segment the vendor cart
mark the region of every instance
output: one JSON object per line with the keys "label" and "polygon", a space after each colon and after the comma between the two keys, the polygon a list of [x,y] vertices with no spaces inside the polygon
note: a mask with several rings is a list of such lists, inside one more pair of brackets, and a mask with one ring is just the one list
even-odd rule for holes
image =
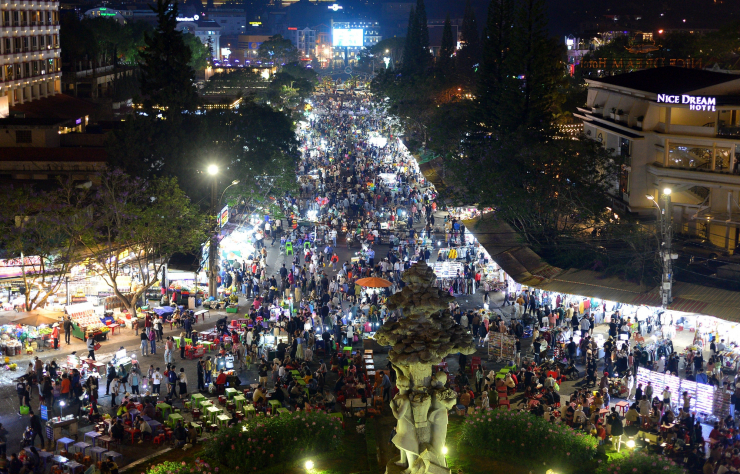
{"label": "vendor cart", "polygon": [[72,323],[72,336],[83,341],[86,340],[88,334],[92,333],[95,340],[98,341],[106,340],[109,330],[95,313],[94,307],[90,302],[71,305],[65,307],[65,312],[70,316]]}

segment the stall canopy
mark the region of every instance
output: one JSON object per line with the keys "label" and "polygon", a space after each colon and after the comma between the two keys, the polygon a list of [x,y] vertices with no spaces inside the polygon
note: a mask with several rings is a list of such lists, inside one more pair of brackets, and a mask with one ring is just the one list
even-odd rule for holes
{"label": "stall canopy", "polygon": [[51,325],[55,323],[61,322],[64,315],[64,313],[60,311],[52,311],[39,308],[28,312],[20,313],[12,322],[16,324],[32,326],[38,326],[42,324]]}
{"label": "stall canopy", "polygon": [[435,186],[438,193],[445,189],[446,186],[443,181],[441,175],[441,159],[437,159],[430,161],[426,162],[419,165],[419,169],[423,176]]}
{"label": "stall canopy", "polygon": [[537,286],[542,282],[558,275],[562,270],[549,264],[527,246],[521,242],[516,231],[506,223],[496,218],[494,213],[488,213],[478,218],[462,221],[468,231],[473,233],[481,245],[487,250],[491,257],[512,279],[521,284],[531,286]]}
{"label": "stall canopy", "polygon": [[392,286],[391,282],[382,278],[372,277],[363,278],[356,281],[357,284],[363,287],[378,288],[384,288]]}
{"label": "stall canopy", "polygon": [[[680,282],[675,282],[672,289],[673,301],[667,308],[670,310],[713,316],[727,321],[740,322],[740,292]],[[633,304],[642,304],[656,306],[661,305],[659,290],[656,288],[634,300]]]}
{"label": "stall canopy", "polygon": [[[637,302],[649,293],[644,293],[649,289],[641,285],[635,284],[613,276],[609,277],[597,272],[586,270],[569,269],[548,280],[535,285],[541,290],[577,295],[619,302],[626,304],[648,304]],[[660,306],[660,297],[657,302],[649,303],[654,306]]]}

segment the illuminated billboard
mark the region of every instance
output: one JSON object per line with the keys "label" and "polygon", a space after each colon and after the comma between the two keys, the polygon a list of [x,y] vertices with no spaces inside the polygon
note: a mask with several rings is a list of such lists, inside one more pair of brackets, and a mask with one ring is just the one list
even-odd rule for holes
{"label": "illuminated billboard", "polygon": [[334,28],[332,31],[332,38],[333,40],[332,45],[335,47],[362,47],[364,44],[363,40],[364,36],[364,29],[340,29]]}

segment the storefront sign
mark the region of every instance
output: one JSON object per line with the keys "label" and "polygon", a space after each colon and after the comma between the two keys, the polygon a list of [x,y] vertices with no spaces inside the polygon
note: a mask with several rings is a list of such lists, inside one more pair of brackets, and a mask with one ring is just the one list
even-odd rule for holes
{"label": "storefront sign", "polygon": [[335,12],[341,9],[343,9],[343,7],[335,3],[335,4],[328,6],[328,9],[332,10]]}
{"label": "storefront sign", "polygon": [[219,228],[221,228],[228,222],[229,216],[229,207],[227,204],[221,211],[218,217],[218,220]]}
{"label": "storefront sign", "polygon": [[704,97],[684,95],[678,95],[658,94],[657,98],[657,102],[660,103],[676,104],[689,105],[689,110],[706,111],[715,111],[716,101],[716,97]]}
{"label": "storefront sign", "polygon": [[197,14],[192,17],[177,17],[176,20],[178,22],[191,22],[199,20],[199,14],[198,16]]}
{"label": "storefront sign", "polygon": [[601,58],[590,60],[582,60],[580,63],[581,68],[590,69],[599,69],[603,70],[612,69],[619,69],[634,70],[654,68],[672,66],[699,69],[703,68],[702,58],[679,58],[675,59],[663,58],[657,58],[637,57],[635,58]]}

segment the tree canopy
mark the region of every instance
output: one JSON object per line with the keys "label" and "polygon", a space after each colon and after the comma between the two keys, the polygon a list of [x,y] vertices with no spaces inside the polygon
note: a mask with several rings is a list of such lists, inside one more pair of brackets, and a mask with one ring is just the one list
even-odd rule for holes
{"label": "tree canopy", "polygon": [[158,26],[151,34],[147,34],[145,41],[146,45],[141,53],[142,93],[150,97],[145,103],[149,109],[154,106],[164,107],[164,113],[171,118],[178,117],[183,110],[192,110],[197,104],[198,99],[194,82],[195,77],[193,69],[190,64],[192,57],[191,49],[186,45],[183,33],[176,29],[178,10],[177,2],[172,3],[168,0],[157,0],[157,5],[150,8],[157,14]]}

